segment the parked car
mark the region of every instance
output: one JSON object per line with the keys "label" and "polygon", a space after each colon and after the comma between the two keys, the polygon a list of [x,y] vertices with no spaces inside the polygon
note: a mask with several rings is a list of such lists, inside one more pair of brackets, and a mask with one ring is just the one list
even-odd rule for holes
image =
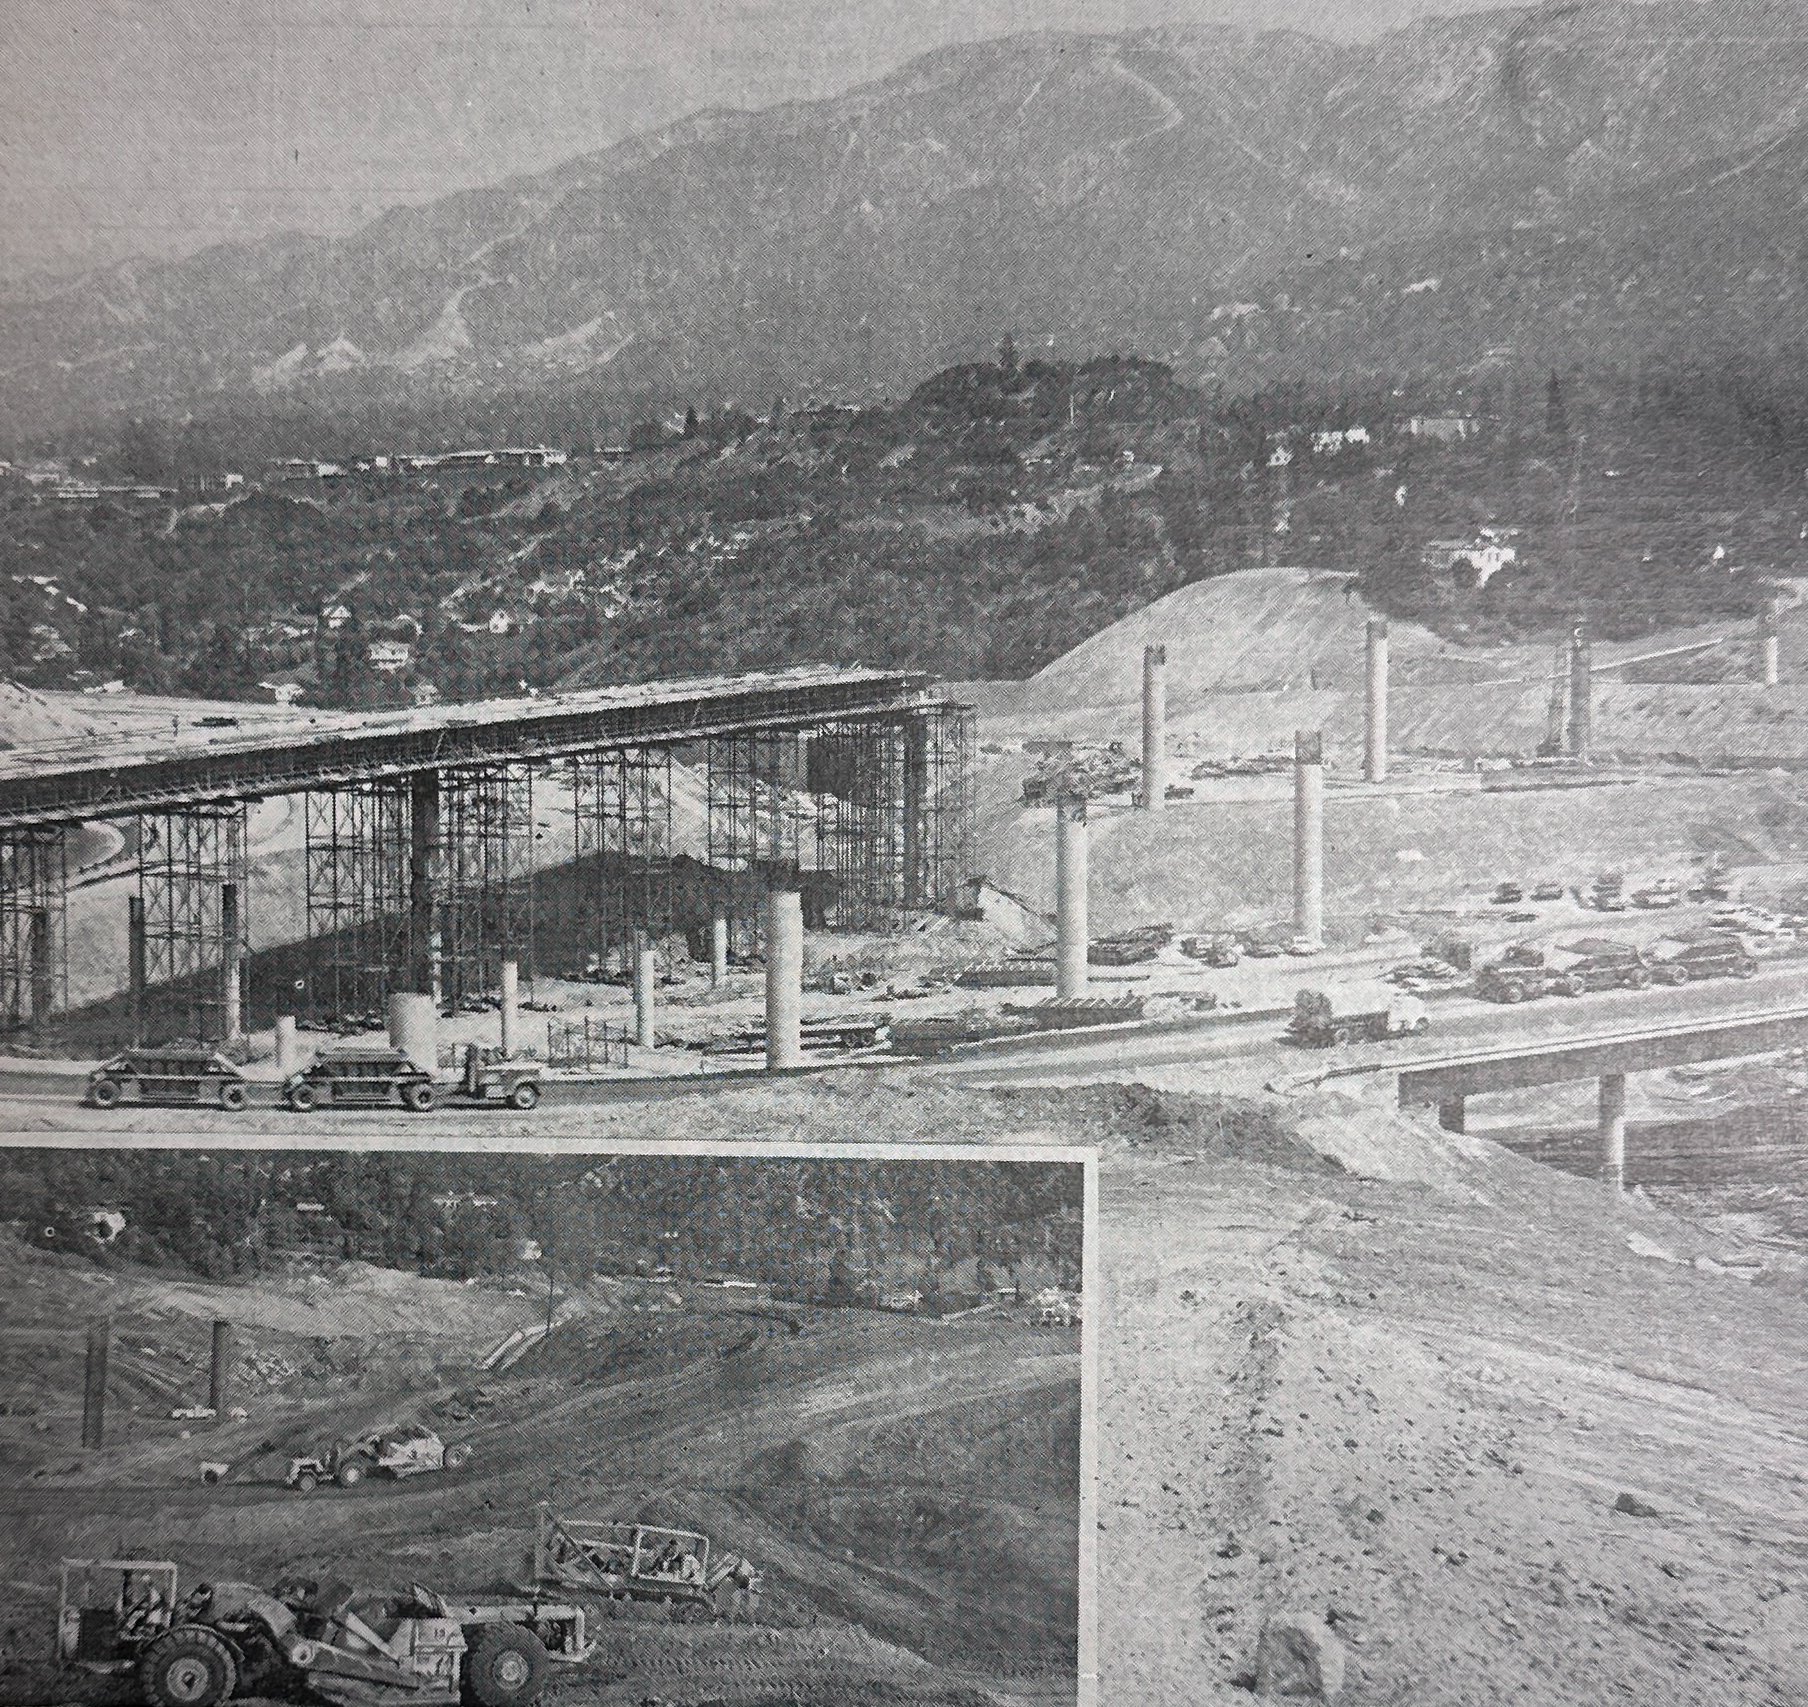
{"label": "parked car", "polygon": [[1717,932],[1687,939],[1661,939],[1647,948],[1646,955],[1658,982],[1676,985],[1698,979],[1725,976],[1745,978],[1755,975],[1759,968],[1759,962],[1745,941],[1734,932]]}
{"label": "parked car", "polygon": [[1179,944],[1180,951],[1189,958],[1199,960],[1207,965],[1220,968],[1232,967],[1240,962],[1243,952],[1233,935],[1208,935],[1183,936]]}
{"label": "parked car", "polygon": [[1547,967],[1555,973],[1557,980],[1553,987],[1557,994],[1571,995],[1612,988],[1646,988],[1654,981],[1653,970],[1635,945],[1610,939],[1582,938],[1560,945],[1554,962],[1547,956]]}
{"label": "parked car", "polygon": [[1514,905],[1524,900],[1524,891],[1520,884],[1510,881],[1503,881],[1498,883],[1490,898],[1492,905]]}
{"label": "parked car", "polygon": [[1551,901],[1564,899],[1565,891],[1563,884],[1552,879],[1538,883],[1532,890],[1531,897],[1534,901]]}
{"label": "parked car", "polygon": [[285,1080],[280,1094],[291,1109],[304,1112],[321,1104],[360,1107],[385,1106],[397,1103],[415,1112],[426,1112],[434,1106],[433,1078],[399,1050],[380,1047],[353,1047],[325,1051],[313,1063]]}
{"label": "parked car", "polygon": [[232,1113],[243,1109],[247,1102],[247,1082],[238,1067],[214,1051],[199,1047],[130,1047],[98,1066],[88,1076],[85,1100],[94,1107],[110,1108],[124,1101],[163,1106],[214,1106]]}

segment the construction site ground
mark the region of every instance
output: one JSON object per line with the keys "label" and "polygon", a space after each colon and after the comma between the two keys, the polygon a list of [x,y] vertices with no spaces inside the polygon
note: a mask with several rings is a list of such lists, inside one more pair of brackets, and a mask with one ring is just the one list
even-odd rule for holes
{"label": "construction site ground", "polygon": [[[541,1321],[544,1300],[509,1287],[438,1282],[355,1264],[244,1285],[208,1286],[41,1253],[1,1235],[8,1401],[0,1422],[0,1513],[10,1535],[0,1599],[0,1701],[131,1700],[131,1689],[47,1667],[56,1562],[61,1555],[172,1557],[189,1583],[214,1577],[268,1584],[288,1575],[511,1596],[528,1584],[538,1500],[564,1513],[690,1527],[757,1561],[765,1584],[755,1623],[673,1624],[651,1609],[613,1620],[597,1609],[598,1652],[586,1666],[559,1673],[553,1701],[719,1703],[886,1701],[970,1705],[1073,1701],[1075,1688],[1079,1385],[1077,1330],[1036,1327],[1022,1309],[945,1322],[868,1310],[740,1307],[698,1289],[606,1280],[559,1300],[553,1334],[506,1367],[481,1367],[513,1330]],[[417,1420],[473,1451],[461,1472],[299,1494],[283,1485],[287,1458],[335,1437]],[[98,1310],[114,1314],[113,1426],[104,1451],[79,1450],[82,1323]],[[209,1321],[234,1322],[233,1396],[244,1419],[182,1422],[169,1412],[206,1396]],[[203,1486],[200,1464],[232,1463],[226,1483]]]}

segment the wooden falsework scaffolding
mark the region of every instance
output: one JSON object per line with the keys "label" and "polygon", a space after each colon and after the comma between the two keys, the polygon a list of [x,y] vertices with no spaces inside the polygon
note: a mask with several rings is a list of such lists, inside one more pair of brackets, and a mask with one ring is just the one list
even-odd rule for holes
{"label": "wooden falsework scaffolding", "polygon": [[311,793],[306,798],[306,909],[311,967],[306,1006],[314,1017],[328,1021],[382,1016],[389,993],[406,986],[413,954],[409,883],[411,803],[407,777]]}
{"label": "wooden falsework scaffolding", "polygon": [[67,872],[65,833],[61,826],[14,829],[0,833],[0,1030],[40,1025],[67,1004]]}
{"label": "wooden falsework scaffolding", "polygon": [[535,862],[534,767],[522,764],[485,766],[446,772],[443,785],[444,877],[441,969],[443,1000],[447,1011],[456,1011],[462,1002],[479,1000],[499,988],[501,961],[517,960],[523,982],[531,989],[534,967],[534,868]]}
{"label": "wooden falsework scaffolding", "polygon": [[[796,868],[801,864],[805,828],[814,820],[815,807],[804,786],[802,736],[789,730],[756,730],[711,737],[706,745],[707,862],[714,871],[741,873],[763,864]],[[751,916],[740,916],[731,897],[748,891],[730,886],[724,890],[731,953],[750,956],[760,951],[761,918],[756,907]]]}
{"label": "wooden falsework scaffolding", "polygon": [[144,1038],[220,1041],[227,1035],[228,1006],[222,975],[230,953],[242,976],[248,939],[247,808],[243,802],[228,802],[139,815],[138,893],[143,917],[144,1010],[136,1016],[134,1029]]}
{"label": "wooden falsework scaffolding", "polygon": [[597,751],[571,759],[569,777],[573,806],[573,857],[579,874],[578,937],[588,972],[629,974],[635,933],[643,930],[658,938],[674,929],[674,871],[672,855],[672,755],[669,748],[629,748]]}

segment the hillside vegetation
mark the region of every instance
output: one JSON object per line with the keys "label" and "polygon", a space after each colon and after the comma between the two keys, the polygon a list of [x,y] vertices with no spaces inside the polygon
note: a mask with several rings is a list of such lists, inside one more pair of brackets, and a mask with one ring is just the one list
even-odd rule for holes
{"label": "hillside vegetation", "polygon": [[[311,703],[385,704],[427,681],[447,697],[820,661],[919,666],[959,679],[1023,677],[1122,616],[1187,583],[1273,562],[1358,570],[1369,603],[1454,638],[1542,635],[1583,608],[1607,639],[1755,611],[1774,577],[1797,572],[1808,533],[1808,415],[1766,379],[1735,368],[1533,374],[1501,361],[1435,384],[1272,388],[1239,398],[1181,383],[1165,365],[1134,359],[1020,360],[1007,340],[996,361],[950,368],[891,405],[690,416],[682,431],[646,423],[631,453],[532,469],[376,470],[233,493],[211,502],[60,501],[15,479],[0,506],[0,670],[40,687],[118,676],[132,686],[253,698],[272,673],[300,670]],[[194,428],[152,444],[139,432],[114,446],[115,462],[164,456],[198,467],[223,450]],[[366,657],[372,637],[399,635],[410,647],[407,669],[380,675]],[[1515,557],[1487,575],[1447,547],[1505,541]],[[319,621],[332,603],[352,613],[341,628]]]}

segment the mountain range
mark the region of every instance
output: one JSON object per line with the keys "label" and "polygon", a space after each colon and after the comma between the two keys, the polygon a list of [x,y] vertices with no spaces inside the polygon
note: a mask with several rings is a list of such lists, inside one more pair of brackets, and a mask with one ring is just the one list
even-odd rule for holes
{"label": "mountain range", "polygon": [[130,412],[477,409],[537,395],[586,398],[602,430],[650,407],[877,396],[994,349],[1007,330],[1025,352],[1134,352],[1233,386],[1307,373],[1465,372],[1506,354],[1535,370],[1581,362],[1781,362],[1804,338],[1804,202],[1808,180],[1808,37],[1799,0],[1663,0],[1651,5],[1580,3],[1425,20],[1366,42],[1211,27],[1100,36],[1037,34],[940,50],[847,95],[753,112],[709,112],[548,171],[388,213],[352,235],[218,247],[176,262],[126,264],[0,294],[0,400],[18,436],[49,434]]}

